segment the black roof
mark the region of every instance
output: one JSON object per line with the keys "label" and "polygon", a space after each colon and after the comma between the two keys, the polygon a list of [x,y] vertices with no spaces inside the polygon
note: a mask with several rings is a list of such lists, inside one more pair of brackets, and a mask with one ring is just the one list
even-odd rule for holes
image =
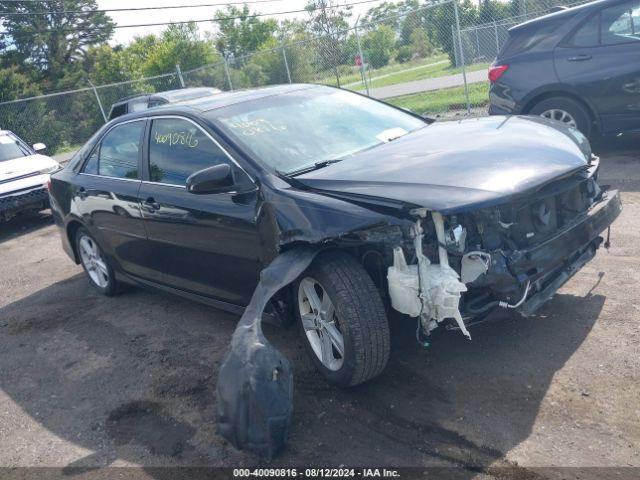
{"label": "black roof", "polygon": [[508,30],[519,30],[553,19],[564,18],[568,19],[581,12],[587,12],[605,5],[613,5],[627,0],[597,0],[595,1],[579,5],[569,8],[562,9],[558,11],[524,22],[513,27]]}
{"label": "black roof", "polygon": [[209,87],[191,87],[193,88],[188,88],[169,90],[161,92],[135,94],[121,98],[114,103],[114,105],[131,101],[137,99],[151,99],[149,100],[160,99],[165,100],[170,103],[183,101],[203,96],[216,94],[222,91],[218,89]]}
{"label": "black roof", "polygon": [[283,95],[291,92],[314,88],[332,88],[318,85],[308,84],[286,84],[280,85],[272,86],[228,92],[224,92],[211,96],[202,97],[191,100],[183,101],[178,104],[168,104],[160,106],[154,108],[154,111],[173,109],[179,107],[204,112],[231,105],[271,96]]}

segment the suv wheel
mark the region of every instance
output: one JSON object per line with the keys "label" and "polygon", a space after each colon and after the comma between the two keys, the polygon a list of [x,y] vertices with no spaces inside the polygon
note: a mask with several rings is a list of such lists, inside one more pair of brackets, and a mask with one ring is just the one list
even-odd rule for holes
{"label": "suv wheel", "polygon": [[380,374],[388,361],[390,346],[390,338],[388,322],[381,298],[369,275],[357,261],[343,252],[327,252],[318,256],[312,265],[300,278],[295,287],[296,301],[296,313],[301,325],[306,346],[314,364],[329,382],[341,386],[352,386],[366,381]]}
{"label": "suv wheel", "polygon": [[539,115],[546,118],[557,121],[578,129],[587,137],[591,134],[592,128],[592,122],[591,117],[587,109],[580,103],[572,99],[564,97],[553,97],[542,101],[537,104],[528,112],[533,115]]}
{"label": "suv wheel", "polygon": [[104,295],[111,296],[115,294],[117,290],[116,282],[113,270],[106,259],[101,249],[93,237],[83,228],[79,228],[76,234],[76,248],[80,258],[81,263],[93,287]]}

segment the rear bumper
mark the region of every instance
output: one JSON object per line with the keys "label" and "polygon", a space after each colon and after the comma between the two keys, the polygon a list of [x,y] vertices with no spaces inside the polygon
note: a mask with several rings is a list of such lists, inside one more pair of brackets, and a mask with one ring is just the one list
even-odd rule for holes
{"label": "rear bumper", "polygon": [[10,217],[22,210],[37,209],[43,209],[48,207],[49,198],[47,190],[43,185],[6,194],[0,195],[0,219]]}

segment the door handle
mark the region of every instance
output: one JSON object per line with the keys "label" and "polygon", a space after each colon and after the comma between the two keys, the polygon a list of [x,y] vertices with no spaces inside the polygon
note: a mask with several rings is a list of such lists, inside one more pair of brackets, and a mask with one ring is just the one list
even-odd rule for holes
{"label": "door handle", "polygon": [[575,62],[580,61],[584,61],[592,59],[592,56],[590,55],[585,54],[582,54],[567,58],[568,61]]}
{"label": "door handle", "polygon": [[161,206],[160,205],[153,197],[148,197],[144,202],[144,204],[147,208],[150,211],[159,210]]}

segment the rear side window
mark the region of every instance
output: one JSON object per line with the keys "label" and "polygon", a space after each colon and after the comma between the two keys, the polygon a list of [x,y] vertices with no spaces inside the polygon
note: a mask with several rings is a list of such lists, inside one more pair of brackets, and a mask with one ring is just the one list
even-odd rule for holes
{"label": "rear side window", "polygon": [[590,47],[599,45],[600,41],[600,14],[598,13],[592,17],[577,30],[569,41],[568,43],[572,46],[579,47]]}
{"label": "rear side window", "polygon": [[601,43],[604,45],[611,45],[635,42],[640,42],[640,0],[637,0],[603,9],[601,13]]}
{"label": "rear side window", "polygon": [[145,121],[135,121],[116,126],[108,132],[94,149],[87,161],[83,170],[84,173],[120,178],[135,179],[139,178],[138,162],[141,138],[145,126]]}
{"label": "rear side window", "polygon": [[228,156],[199,128],[195,124],[183,119],[173,118],[153,119],[149,140],[149,178],[153,182],[184,186],[189,175],[206,168],[223,163],[231,164]]}
{"label": "rear side window", "polygon": [[549,20],[520,29],[513,30],[509,32],[509,38],[502,51],[500,52],[499,57],[507,57],[530,50],[544,40],[550,38],[558,27],[568,20],[567,16],[559,19]]}

